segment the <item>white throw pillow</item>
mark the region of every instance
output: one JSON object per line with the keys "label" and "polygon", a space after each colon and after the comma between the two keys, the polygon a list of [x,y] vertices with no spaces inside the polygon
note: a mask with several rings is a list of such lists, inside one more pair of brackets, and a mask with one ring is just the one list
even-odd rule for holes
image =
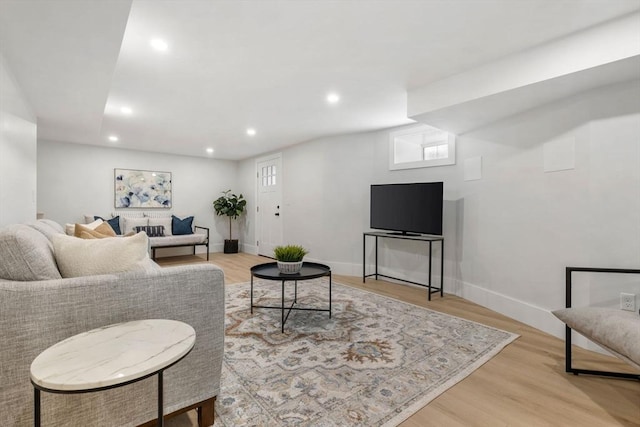
{"label": "white throw pillow", "polygon": [[115,237],[99,239],[81,239],[60,234],[53,237],[54,255],[62,277],[76,277],[105,274],[146,269],[146,262],[149,258],[148,251],[149,244],[147,235],[143,232],[130,237]]}
{"label": "white throw pillow", "polygon": [[124,229],[122,230],[124,234],[130,233],[131,232],[135,232],[135,227],[140,226],[147,226],[148,224],[148,218],[128,218],[124,217],[126,218],[121,218],[123,225]]}

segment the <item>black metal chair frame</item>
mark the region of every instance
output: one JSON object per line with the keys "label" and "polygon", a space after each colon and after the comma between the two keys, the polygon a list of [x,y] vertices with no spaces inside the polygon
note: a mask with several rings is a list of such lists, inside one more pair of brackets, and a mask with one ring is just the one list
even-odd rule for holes
{"label": "black metal chair frame", "polygon": [[[573,373],[574,375],[583,374],[620,378],[640,380],[640,374],[636,374],[617,372],[593,370],[574,368],[572,366],[571,328],[565,325],[565,346],[566,368],[566,373]],[[575,267],[566,267],[566,308],[571,308],[572,296],[572,272],[609,273],[636,274],[640,274],[640,269],[597,268]]]}

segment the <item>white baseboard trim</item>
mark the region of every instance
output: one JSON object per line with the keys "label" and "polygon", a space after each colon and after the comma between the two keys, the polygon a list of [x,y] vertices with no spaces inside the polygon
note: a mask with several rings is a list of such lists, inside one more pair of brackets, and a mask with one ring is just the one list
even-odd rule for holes
{"label": "white baseboard trim", "polygon": [[258,255],[258,247],[255,245],[251,245],[243,243],[241,243],[240,246],[240,251],[246,253],[254,255]]}
{"label": "white baseboard trim", "polygon": [[465,282],[459,282],[460,295],[459,296],[463,298],[516,320],[555,336],[564,339],[564,324],[552,314],[550,310],[526,302],[488,289]]}

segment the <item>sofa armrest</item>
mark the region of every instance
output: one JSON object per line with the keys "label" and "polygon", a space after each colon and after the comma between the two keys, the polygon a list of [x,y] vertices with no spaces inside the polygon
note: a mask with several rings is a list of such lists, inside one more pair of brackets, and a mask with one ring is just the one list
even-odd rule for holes
{"label": "sofa armrest", "polygon": [[[110,324],[148,318],[161,318],[179,320],[193,326],[196,332],[196,343],[190,354],[183,360],[166,371],[164,376],[165,414],[216,396],[219,392],[220,376],[224,346],[224,276],[222,270],[210,264],[197,264],[149,271],[30,282],[0,281],[0,333],[2,344],[0,348],[0,399],[4,421],[11,425],[32,425],[33,390],[29,380],[29,365],[39,353],[60,340],[85,331]],[[156,376],[145,380],[119,388],[94,393],[71,395],[44,393],[42,397],[42,407],[48,423],[56,424],[70,421],[70,413],[76,425],[137,425],[156,417]]]}

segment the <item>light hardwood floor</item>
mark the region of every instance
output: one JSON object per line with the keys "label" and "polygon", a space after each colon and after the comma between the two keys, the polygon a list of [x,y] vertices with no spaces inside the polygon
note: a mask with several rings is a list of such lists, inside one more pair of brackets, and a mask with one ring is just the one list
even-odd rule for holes
{"label": "light hardwood floor", "polygon": [[[425,289],[370,279],[363,285],[361,277],[334,275],[334,281],[380,294],[519,334],[519,338],[500,353],[465,379],[442,394],[403,423],[402,427],[454,426],[640,426],[640,382],[636,381],[572,375],[564,373],[564,342],[548,334],[458,297],[446,294],[442,299],[436,295],[428,303]],[[230,254],[212,253],[210,262],[223,268],[227,285],[250,281],[249,267],[270,259],[246,254]],[[575,347],[574,367],[634,372],[631,367],[615,359]],[[200,257],[187,256],[159,259],[162,266],[202,262]],[[194,413],[170,421],[170,427],[185,427],[196,426]]]}

